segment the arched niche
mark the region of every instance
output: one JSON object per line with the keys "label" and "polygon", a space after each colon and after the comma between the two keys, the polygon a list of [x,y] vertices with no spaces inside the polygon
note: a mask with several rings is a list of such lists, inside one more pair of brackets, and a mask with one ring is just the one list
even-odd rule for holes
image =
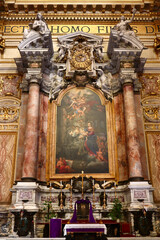
{"label": "arched niche", "polygon": [[85,87],[80,87],[70,86],[59,94],[58,98],[49,104],[48,123],[47,157],[47,166],[46,171],[47,181],[58,179],[69,179],[74,176],[78,176],[83,171],[87,176],[91,176],[98,179],[117,179],[117,164],[116,149],[115,132],[114,119],[113,104],[105,98],[102,92],[89,85]]}

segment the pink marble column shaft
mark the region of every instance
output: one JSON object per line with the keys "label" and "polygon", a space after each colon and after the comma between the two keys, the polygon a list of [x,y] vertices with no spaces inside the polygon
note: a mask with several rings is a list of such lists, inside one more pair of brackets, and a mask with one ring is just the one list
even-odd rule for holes
{"label": "pink marble column shaft", "polygon": [[131,85],[124,85],[123,89],[124,101],[125,114],[126,128],[127,149],[129,168],[129,176],[130,180],[139,180],[143,179],[142,168],[140,156],[140,151],[138,137],[137,132],[137,128],[136,115],[135,108],[134,95],[133,86]]}
{"label": "pink marble column shaft", "polygon": [[36,179],[37,158],[38,136],[38,127],[39,107],[39,86],[40,85],[36,84],[31,83],[29,89],[28,105],[27,114],[27,121],[25,139],[25,146],[24,159],[23,166],[22,179]]}
{"label": "pink marble column shaft", "polygon": [[122,93],[119,93],[118,95],[114,97],[114,104],[115,122],[116,131],[117,147],[118,166],[118,170],[119,174],[118,181],[121,182],[128,180],[128,166],[126,150],[126,139],[125,126],[124,113],[123,98]]}
{"label": "pink marble column shaft", "polygon": [[47,142],[47,131],[48,113],[48,96],[45,96],[42,92],[40,95],[40,113],[39,130],[39,141],[38,156],[37,173],[37,180],[42,181],[40,182],[45,182],[46,180],[46,160]]}

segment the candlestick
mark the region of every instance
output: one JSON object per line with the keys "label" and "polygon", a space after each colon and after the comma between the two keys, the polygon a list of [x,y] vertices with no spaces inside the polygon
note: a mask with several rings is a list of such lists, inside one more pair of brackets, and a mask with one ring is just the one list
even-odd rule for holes
{"label": "candlestick", "polygon": [[82,171],[82,200],[83,198],[83,177],[84,171]]}
{"label": "candlestick", "polygon": [[70,191],[70,209],[72,209],[73,208],[72,203],[72,186],[71,184]]}
{"label": "candlestick", "polygon": [[103,205],[103,209],[106,209],[106,199],[105,190],[105,186],[104,188],[104,192]]}
{"label": "candlestick", "polygon": [[95,188],[93,183],[93,201],[92,208],[95,209],[95,197],[94,190]]}
{"label": "candlestick", "polygon": [[60,204],[60,208],[62,211],[63,207],[63,200],[62,187],[61,188],[61,193]]}

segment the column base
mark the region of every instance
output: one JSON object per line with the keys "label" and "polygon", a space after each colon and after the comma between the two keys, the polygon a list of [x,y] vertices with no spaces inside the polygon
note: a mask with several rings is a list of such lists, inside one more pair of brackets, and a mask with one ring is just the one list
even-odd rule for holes
{"label": "column base", "polygon": [[29,177],[23,177],[20,179],[24,182],[36,182],[37,180],[35,178]]}
{"label": "column base", "polygon": [[12,194],[12,205],[10,209],[11,213],[12,211],[14,212],[19,211],[22,209],[24,209],[28,211],[29,212],[37,212],[39,208],[38,209],[37,202],[37,194],[39,191],[39,186],[36,182],[30,181],[20,181],[22,182],[17,182],[17,184],[13,186],[11,190]]}
{"label": "column base", "polygon": [[128,179],[130,180],[128,181],[135,182],[143,181],[145,179],[142,177],[133,177]]}
{"label": "column base", "polygon": [[156,209],[156,207],[153,201],[153,189],[152,185],[149,184],[148,181],[131,181],[128,185],[128,190],[129,188],[128,195],[128,200],[130,197],[130,204],[129,211],[138,211],[144,208],[146,208],[146,210],[153,211],[157,210]]}

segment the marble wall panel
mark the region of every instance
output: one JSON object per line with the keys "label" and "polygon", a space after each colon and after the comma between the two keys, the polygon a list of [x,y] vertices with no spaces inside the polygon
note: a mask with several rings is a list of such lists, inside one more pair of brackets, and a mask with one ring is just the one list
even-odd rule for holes
{"label": "marble wall panel", "polygon": [[124,112],[123,101],[123,97],[121,93],[120,94],[114,97],[114,103],[115,121],[116,134],[117,144],[117,148],[118,162],[119,180],[120,181],[124,181],[128,180],[128,165],[126,153],[126,140],[125,127]]}
{"label": "marble wall panel", "polygon": [[150,169],[151,178],[153,187],[154,187],[154,198],[155,202],[160,202],[160,187],[159,189],[160,183],[160,132],[148,132],[146,135],[146,139],[148,147],[148,154]]}
{"label": "marble wall panel", "polygon": [[137,127],[137,131],[140,147],[139,146],[140,153],[140,157],[142,165],[142,170],[144,179],[147,180],[148,178],[148,169],[146,156],[145,141],[143,118],[143,110],[141,104],[141,99],[140,95],[135,95],[135,107],[136,113]]}
{"label": "marble wall panel", "polygon": [[16,151],[17,133],[1,133],[0,136],[0,202],[3,203],[9,203],[11,200],[11,195],[10,188],[12,187],[14,176],[15,157]]}

